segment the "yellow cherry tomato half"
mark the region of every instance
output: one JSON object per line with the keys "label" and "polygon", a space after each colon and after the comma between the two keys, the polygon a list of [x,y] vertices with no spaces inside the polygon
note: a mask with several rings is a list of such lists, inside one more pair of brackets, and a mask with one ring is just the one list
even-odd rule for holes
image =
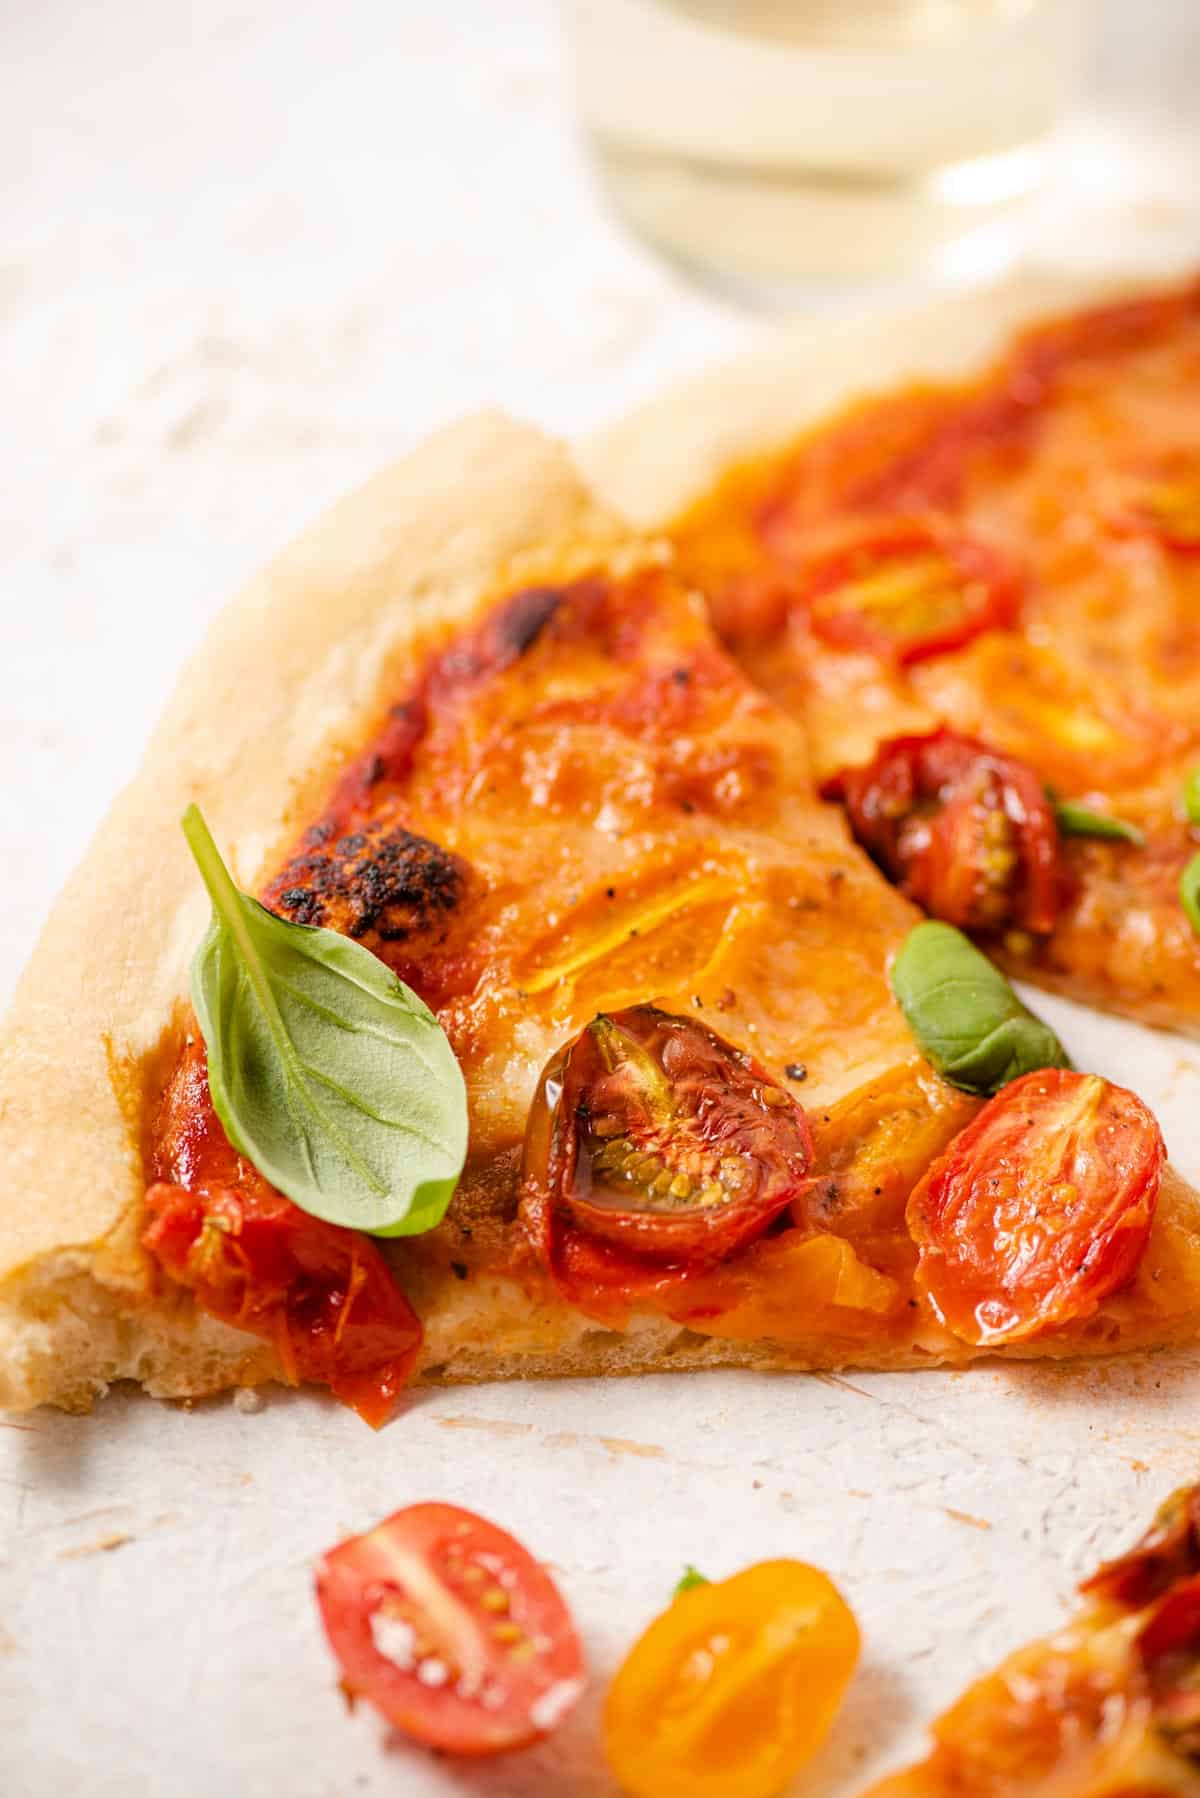
{"label": "yellow cherry tomato half", "polygon": [[637,1641],[613,1680],[604,1709],[604,1746],[610,1766],[629,1798],[774,1798],[825,1738],[858,1659],[860,1639],[854,1616],[826,1574],[796,1561],[782,1559],[758,1564],[722,1582],[695,1585],[682,1591]]}

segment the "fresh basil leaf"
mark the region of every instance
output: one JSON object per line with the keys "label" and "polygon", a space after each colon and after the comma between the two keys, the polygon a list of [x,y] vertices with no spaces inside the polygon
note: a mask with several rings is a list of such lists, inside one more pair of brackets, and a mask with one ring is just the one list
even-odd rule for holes
{"label": "fresh basil leaf", "polygon": [[1200,767],[1196,767],[1187,775],[1182,788],[1182,799],[1186,820],[1193,825],[1200,825]]}
{"label": "fresh basil leaf", "polygon": [[1196,853],[1189,861],[1181,873],[1178,888],[1181,903],[1195,934],[1200,937],[1200,853]]}
{"label": "fresh basil leaf", "polygon": [[465,1083],[449,1043],[429,1008],[366,949],[343,935],[279,919],[236,887],[198,810],[193,804],[182,819],[183,830],[213,903],[213,918],[191,964],[191,994],[208,1053],[208,1076],[214,1107],[232,1143],[264,1177],[309,1214],[378,1235],[416,1234],[441,1221],[461,1173],[468,1138]]}
{"label": "fresh basil leaf", "polygon": [[710,1583],[706,1576],[702,1575],[692,1564],[687,1564],[683,1574],[675,1586],[672,1597],[676,1598],[684,1592],[696,1587]]}
{"label": "fresh basil leaf", "polygon": [[912,928],[892,967],[892,988],[921,1051],[939,1074],[951,1084],[976,1094],[988,1095],[1022,1074],[1046,1067],[1069,1067],[1068,1057],[1052,1029],[1025,1007],[1001,972],[959,930],[941,921],[927,920]]}
{"label": "fresh basil leaf", "polygon": [[1139,846],[1145,843],[1144,833],[1136,826],[1124,820],[1069,800],[1057,800],[1054,805],[1059,831],[1066,836],[1079,836],[1122,841]]}

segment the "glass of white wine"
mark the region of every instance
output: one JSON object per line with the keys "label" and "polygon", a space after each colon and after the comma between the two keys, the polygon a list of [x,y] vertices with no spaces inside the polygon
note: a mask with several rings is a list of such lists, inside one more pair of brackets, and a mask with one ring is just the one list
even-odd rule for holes
{"label": "glass of white wine", "polygon": [[771,297],[892,282],[918,273],[969,274],[1005,258],[1021,208],[1045,177],[1051,133],[1081,85],[1096,0],[568,0],[578,109],[607,189],[618,210],[652,242],[699,270]]}

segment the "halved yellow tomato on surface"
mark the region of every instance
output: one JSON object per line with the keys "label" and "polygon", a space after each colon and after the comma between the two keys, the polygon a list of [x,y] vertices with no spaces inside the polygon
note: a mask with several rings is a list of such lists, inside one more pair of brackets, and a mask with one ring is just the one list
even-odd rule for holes
{"label": "halved yellow tomato on surface", "polygon": [[853,1614],[825,1573],[790,1559],[759,1563],[722,1582],[689,1585],[640,1637],[615,1677],[604,1708],[604,1744],[609,1763],[629,1798],[775,1798],[826,1737],[858,1659],[860,1636]]}

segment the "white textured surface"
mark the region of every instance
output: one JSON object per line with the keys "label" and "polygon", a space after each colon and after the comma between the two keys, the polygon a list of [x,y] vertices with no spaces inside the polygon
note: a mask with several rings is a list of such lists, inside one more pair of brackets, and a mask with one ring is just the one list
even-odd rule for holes
{"label": "white textured surface", "polygon": [[[690,1559],[716,1575],[772,1552],[815,1559],[840,1580],[865,1626],[866,1659],[834,1737],[804,1789],[844,1793],[915,1745],[931,1709],[1022,1635],[1055,1622],[1078,1572],[1133,1531],[1159,1495],[1200,1468],[1200,1354],[1111,1368],[791,1381],[741,1376],[452,1392],[425,1398],[379,1438],[321,1399],[272,1393],[255,1416],[222,1402],[185,1413],[122,1396],[86,1420],[44,1415],[0,1426],[0,1786],[6,1797],[347,1798],[354,1793],[609,1794],[593,1734],[602,1680]],[[496,401],[566,432],[583,432],[678,371],[743,342],[750,324],[682,283],[603,218],[570,133],[547,1],[316,5],[44,0],[0,13],[4,470],[0,488],[4,677],[0,685],[1,999],[11,988],[47,904],[138,750],[164,684],[227,590],[319,507],[444,417]],[[372,1714],[344,1717],[309,1595],[317,1552],[406,1501],[448,1497],[495,1516],[556,1565],[586,1637],[596,1675],[592,1696],[547,1749],[465,1773],[386,1743]],[[1097,261],[1197,251],[1193,153],[1167,125],[1118,154],[1110,118],[1094,117],[1076,132],[1077,170],[1037,227],[1042,247]],[[1078,1056],[1137,1086],[1158,1109],[1177,1159],[1200,1177],[1197,1058],[1173,1043],[1048,1006]],[[1178,7],[1167,89],[1187,100],[1200,73],[1186,5]],[[1150,84],[1143,6],[1107,60]]]}

